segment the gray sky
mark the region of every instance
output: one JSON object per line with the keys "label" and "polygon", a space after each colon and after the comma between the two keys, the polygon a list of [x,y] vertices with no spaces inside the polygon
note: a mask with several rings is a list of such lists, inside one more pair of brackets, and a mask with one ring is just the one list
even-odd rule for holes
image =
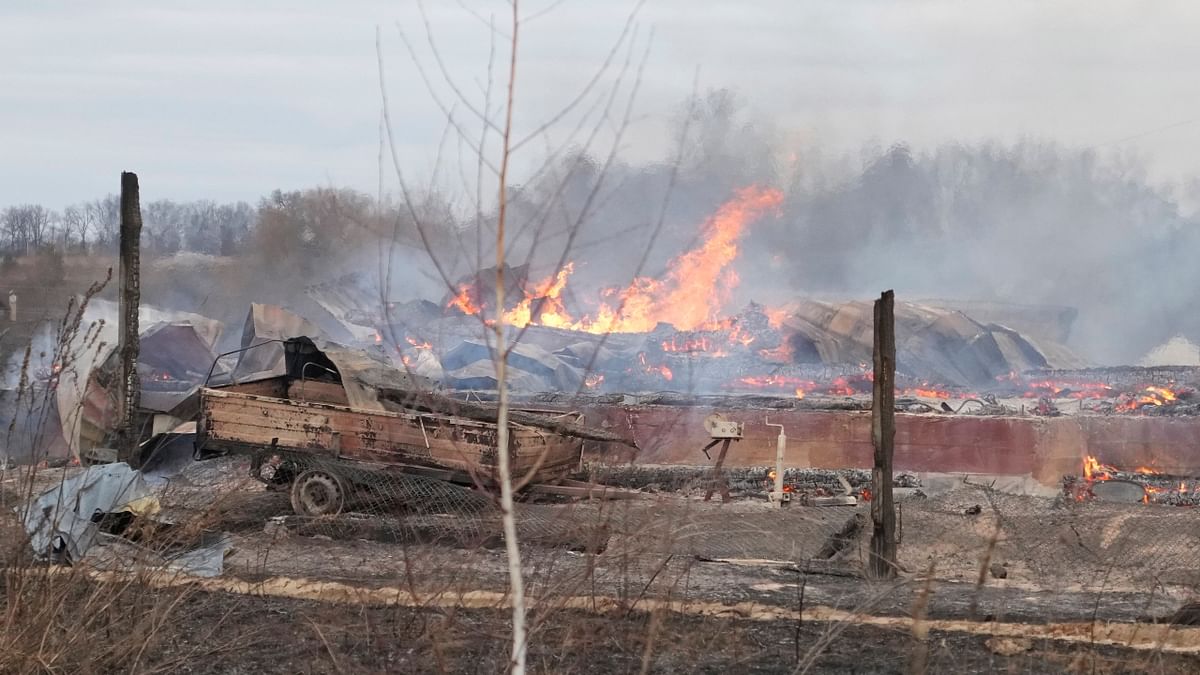
{"label": "gray sky", "polygon": [[[1,2],[0,18],[0,205],[35,201],[54,207],[116,191],[119,170],[140,173],[145,198],[253,200],[272,189],[331,184],[373,191],[377,181],[379,95],[374,40],[376,25],[384,27],[393,119],[404,169],[417,177],[430,171],[443,124],[396,36],[396,21],[419,42],[425,37],[414,2],[234,2]],[[1193,85],[1200,47],[1193,33],[1200,10],[1190,2],[980,1],[758,0],[754,2],[650,0],[637,19],[642,38],[655,31],[628,156],[653,157],[662,151],[663,121],[690,91],[696,67],[703,87],[735,87],[760,118],[780,130],[782,145],[798,139],[833,148],[853,148],[867,139],[908,142],[918,148],[950,140],[1002,139],[1031,135],[1089,147],[1152,132],[1113,146],[1143,154],[1155,179],[1174,182],[1199,173],[1200,89]],[[633,5],[626,0],[568,0],[524,27],[517,121],[526,128],[570,96],[603,58]],[[486,77],[488,30],[453,0],[429,0],[428,7],[447,67],[471,89]],[[506,3],[463,0],[481,16],[495,14],[503,24]],[[531,14],[552,2],[525,2]]]}

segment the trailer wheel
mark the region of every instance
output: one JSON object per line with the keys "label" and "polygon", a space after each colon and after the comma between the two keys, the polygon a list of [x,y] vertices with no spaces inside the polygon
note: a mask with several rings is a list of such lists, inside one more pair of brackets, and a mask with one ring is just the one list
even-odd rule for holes
{"label": "trailer wheel", "polygon": [[327,471],[319,470],[310,470],[302,473],[293,480],[291,491],[291,504],[295,513],[304,516],[326,516],[339,514],[344,507],[346,491],[343,482],[335,475]]}

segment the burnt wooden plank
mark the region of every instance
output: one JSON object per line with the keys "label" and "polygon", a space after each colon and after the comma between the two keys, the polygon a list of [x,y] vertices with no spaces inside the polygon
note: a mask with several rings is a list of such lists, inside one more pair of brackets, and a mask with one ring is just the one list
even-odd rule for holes
{"label": "burnt wooden plank", "polygon": [[256,381],[226,385],[218,389],[223,392],[232,392],[280,398],[287,397],[287,379],[285,375]]}
{"label": "burnt wooden plank", "polygon": [[315,381],[295,381],[287,386],[287,398],[298,401],[331,403],[337,405],[350,405],[344,386],[339,383]]}

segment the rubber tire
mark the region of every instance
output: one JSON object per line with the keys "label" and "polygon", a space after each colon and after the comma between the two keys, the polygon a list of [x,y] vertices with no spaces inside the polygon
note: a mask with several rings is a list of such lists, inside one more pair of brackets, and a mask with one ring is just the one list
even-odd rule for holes
{"label": "rubber tire", "polygon": [[337,475],[325,470],[314,469],[303,472],[293,480],[290,493],[292,509],[297,515],[311,517],[332,516],[341,513],[346,503],[346,488],[344,482]]}

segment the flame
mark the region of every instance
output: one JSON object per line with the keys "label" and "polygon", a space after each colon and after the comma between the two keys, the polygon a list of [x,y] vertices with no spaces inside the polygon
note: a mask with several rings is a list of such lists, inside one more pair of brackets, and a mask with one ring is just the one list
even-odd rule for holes
{"label": "flame", "polygon": [[681,338],[677,336],[668,341],[664,341],[660,344],[665,352],[707,352],[714,351],[713,346],[709,339],[703,336],[696,338]]}
{"label": "flame", "polygon": [[585,377],[584,383],[587,388],[598,388],[604,381],[604,375],[600,373],[591,373]]}
{"label": "flame", "polygon": [[951,394],[947,391],[928,388],[917,387],[902,390],[902,395],[940,399],[951,399]]}
{"label": "flame", "polygon": [[764,308],[764,312],[767,316],[769,325],[773,328],[779,329],[791,313],[785,308]]}
{"label": "flame", "polygon": [[1150,385],[1145,387],[1141,394],[1120,402],[1115,406],[1115,410],[1123,412],[1136,410],[1146,405],[1161,406],[1178,400],[1178,393],[1170,388]]}
{"label": "flame", "polygon": [[[1115,467],[1100,462],[1094,457],[1089,455],[1084,457],[1082,469],[1085,484],[1075,486],[1073,490],[1073,496],[1076,501],[1083,501],[1094,496],[1091,490],[1092,483],[1113,480],[1115,474],[1121,471]],[[1142,503],[1151,503],[1151,495],[1161,495],[1171,493],[1188,495],[1188,486],[1187,481],[1181,480],[1178,486],[1138,482],[1145,492]],[[1128,473],[1134,473],[1147,476],[1163,474],[1159,471],[1149,467],[1141,466]],[[1160,497],[1155,497],[1154,501],[1160,501]],[[1200,484],[1195,489],[1200,492]]]}
{"label": "flame", "polygon": [[[574,269],[574,263],[567,263],[558,272],[526,289],[522,301],[502,314],[505,323],[518,327],[534,324],[601,334],[613,332],[649,332],[660,322],[669,323],[681,331],[721,329],[717,316],[739,279],[731,267],[739,252],[738,240],[748,224],[781,204],[783,196],[781,190],[751,186],[740,190],[705,223],[700,244],[670,260],[663,278],[638,277],[626,287],[605,289],[601,294],[602,299],[594,314],[576,320],[567,311],[560,297]],[[472,315],[481,313],[482,307],[469,285],[464,284],[446,306]],[[748,346],[755,338],[727,324],[731,340]]]}
{"label": "flame", "polygon": [[740,345],[743,347],[748,347],[756,340],[756,336],[745,330],[742,326],[731,320],[728,320],[722,324],[728,331],[727,339],[731,345]]}
{"label": "flame", "polygon": [[1043,397],[1080,399],[1096,399],[1105,398],[1111,395],[1112,386],[1099,382],[1043,381],[1028,382],[1026,391],[1022,393],[1022,398],[1039,398]]}
{"label": "flame", "polygon": [[714,325],[718,311],[738,282],[737,275],[729,267],[739,253],[738,240],[747,224],[769,210],[779,208],[783,196],[780,190],[751,186],[738,191],[735,198],[722,205],[714,216],[705,224],[702,244],[672,260],[664,279],[637,278],[626,288],[614,294],[620,302],[615,306],[603,305],[595,318],[584,329],[590,332],[645,332],[653,329],[658,322],[667,322],[682,330],[693,330]]}
{"label": "flame", "polygon": [[793,348],[790,341],[784,340],[778,347],[758,350],[759,357],[770,362],[785,364],[793,362]]}
{"label": "flame", "polygon": [[[776,478],[777,473],[774,469],[770,469],[767,474],[767,481],[773,484]],[[783,484],[782,487],[782,492],[786,493],[790,493],[794,491],[793,485]]]}
{"label": "flame", "polygon": [[473,297],[472,288],[470,284],[463,284],[459,286],[457,295],[447,304],[447,308],[456,308],[465,314],[472,315],[480,314],[481,309]]}
{"label": "flame", "polygon": [[383,340],[382,334],[376,329],[374,338],[375,344],[382,344]]}
{"label": "flame", "polygon": [[836,377],[826,390],[828,394],[834,395],[853,396],[857,391],[851,387],[846,377]]}
{"label": "flame", "polygon": [[[574,270],[574,262],[568,262],[553,275],[534,284],[532,288],[525,291],[525,297],[516,307],[504,313],[504,321],[509,325],[521,327],[534,323],[553,327],[566,328],[572,327],[572,322],[562,303],[561,294]],[[533,306],[536,302],[538,307],[539,316],[532,317]]]}
{"label": "flame", "polygon": [[644,372],[652,374],[657,374],[669,382],[673,379],[673,374],[669,367],[665,365],[652,365],[647,362],[645,352],[638,352],[638,360]]}
{"label": "flame", "polygon": [[801,388],[797,387],[795,390],[795,398],[799,400],[805,398],[805,391]]}
{"label": "flame", "polygon": [[1083,472],[1085,479],[1089,482],[1111,480],[1111,474],[1118,470],[1114,467],[1100,463],[1094,456],[1086,455],[1083,461]]}
{"label": "flame", "polygon": [[432,349],[431,343],[427,341],[419,342],[414,338],[410,336],[406,336],[406,340],[413,348],[420,349]]}

